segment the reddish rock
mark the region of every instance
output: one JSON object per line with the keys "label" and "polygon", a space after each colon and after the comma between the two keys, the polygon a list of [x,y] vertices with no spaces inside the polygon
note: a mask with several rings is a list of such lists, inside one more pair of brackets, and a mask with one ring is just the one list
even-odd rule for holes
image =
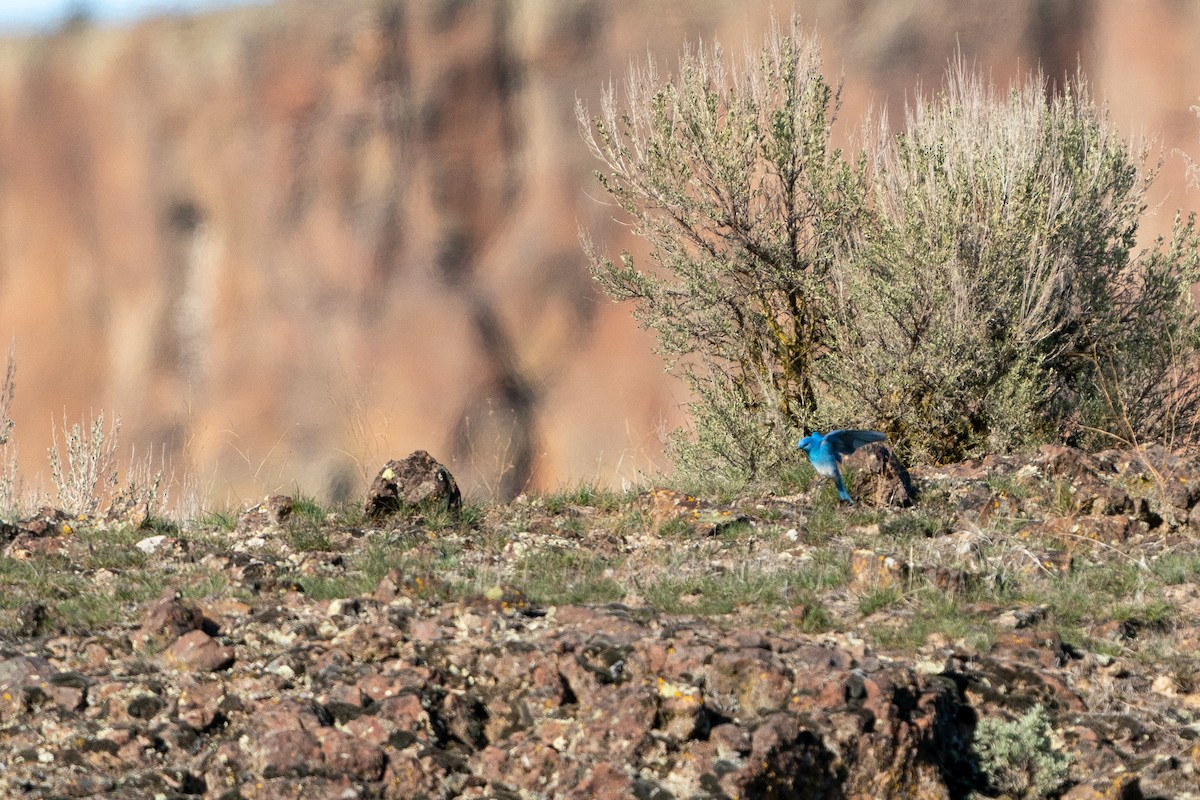
{"label": "reddish rock", "polygon": [[149,605],[143,614],[139,628],[129,637],[135,650],[164,646],[191,631],[203,631],[214,635],[217,631],[216,624],[206,618],[196,606],[182,602],[182,593],[175,589],[167,589],[159,598]]}
{"label": "reddish rock", "polygon": [[749,518],[733,506],[716,504],[679,491],[663,488],[654,488],[644,493],[640,500],[650,514],[657,532],[669,523],[683,524],[697,536],[709,536],[717,534],[734,523],[743,522]]}
{"label": "reddish rock", "polygon": [[176,668],[212,672],[227,669],[234,663],[235,657],[233,646],[222,645],[203,631],[194,630],[179,637],[165,652],[163,658],[165,665]]}
{"label": "reddish rock", "polygon": [[1032,463],[1040,468],[1048,478],[1060,478],[1074,483],[1098,480],[1100,472],[1099,464],[1094,457],[1076,448],[1059,445],[1042,445]]}
{"label": "reddish rock", "polygon": [[177,712],[180,718],[197,730],[203,731],[216,723],[221,713],[220,707],[226,696],[224,684],[219,681],[200,682],[193,680],[185,682],[179,693],[177,700]]}
{"label": "reddish rock", "polygon": [[388,742],[399,729],[391,720],[367,714],[346,721],[342,726],[346,732],[378,745],[382,745]]}
{"label": "reddish rock", "polygon": [[1032,627],[1022,627],[1000,633],[993,643],[991,652],[996,655],[1020,661],[1034,661],[1046,667],[1059,667],[1066,663],[1068,657],[1058,632]]}
{"label": "reddish rock", "polygon": [[312,731],[324,726],[328,721],[321,708],[312,703],[289,698],[281,702],[277,700],[261,702],[254,708],[251,719],[256,729],[264,733],[282,730],[307,730]]}
{"label": "reddish rock", "polygon": [[651,691],[640,686],[613,687],[594,697],[592,703],[580,704],[578,718],[583,728],[578,747],[579,752],[610,759],[616,759],[621,763],[640,756],[649,745],[657,714],[657,703]]}
{"label": "reddish rock", "polygon": [[423,737],[432,737],[432,729],[430,717],[423,705],[421,697],[417,694],[409,692],[384,699],[378,702],[374,712],[375,716],[388,720],[394,724],[398,730],[407,731]]}
{"label": "reddish rock", "polygon": [[[47,685],[57,672],[47,659],[39,656],[15,656],[0,661],[0,722],[12,721],[23,716],[38,704],[37,696],[25,690]],[[39,688],[38,693],[44,695]]]}
{"label": "reddish rock", "polygon": [[909,473],[892,448],[883,443],[876,443],[863,448],[845,458],[845,468],[855,472],[856,495],[860,501],[876,506],[910,507],[917,501],[917,491]]}
{"label": "reddish rock", "polygon": [[359,686],[339,683],[329,688],[323,700],[326,704],[334,703],[355,708],[362,708],[366,702],[366,697]]}
{"label": "reddish rock", "polygon": [[1122,544],[1140,530],[1138,521],[1126,516],[1082,516],[1050,517],[1023,528],[1020,535],[1025,538],[1044,537],[1061,541],[1064,547],[1073,549],[1082,548],[1086,549],[1093,542],[1100,542],[1106,544]]}
{"label": "reddish rock", "polygon": [[527,729],[535,720],[553,713],[562,706],[567,696],[567,688],[563,680],[570,681],[569,676],[560,673],[555,661],[551,660],[548,654],[522,651],[493,654],[483,654],[474,671],[482,678],[495,683],[489,688],[479,686],[480,696],[486,707],[483,736],[490,742],[506,738],[517,730]]}
{"label": "reddish rock", "polygon": [[385,674],[372,671],[360,678],[356,685],[366,697],[373,701],[379,702],[391,697],[396,697],[404,693],[419,692],[427,683],[429,676],[428,669],[415,665],[404,670]]}
{"label": "reddish rock", "polygon": [[785,708],[793,693],[794,678],[792,673],[780,664],[777,658],[767,651],[759,648],[743,648],[735,651],[719,652],[713,655],[705,672],[705,690],[707,703],[723,715],[740,718],[745,723],[765,714]]}
{"label": "reddish rock", "polygon": [[468,747],[477,748],[486,744],[485,725],[488,715],[486,707],[479,697],[472,692],[453,692],[446,695],[443,699],[438,714],[450,735]]}
{"label": "reddish rock", "polygon": [[658,712],[657,729],[671,741],[678,742],[688,740],[699,734],[705,728],[707,721],[702,691],[699,687],[672,683],[660,678],[657,685],[659,707]]}
{"label": "reddish rock", "polygon": [[1062,800],[1140,800],[1147,795],[1143,793],[1139,776],[1122,771],[1114,774],[1090,777],[1071,788],[1062,795]]}
{"label": "reddish rock", "polygon": [[354,735],[331,728],[319,728],[314,733],[320,744],[325,769],[330,773],[336,775],[346,775],[357,780],[374,781],[382,777],[385,764],[385,756],[379,745]]}
{"label": "reddish rock", "polygon": [[237,521],[236,530],[240,533],[249,533],[258,532],[268,528],[283,526],[291,518],[294,510],[294,500],[291,496],[277,494],[266,497],[263,501],[248,507],[240,513]]}
{"label": "reddish rock", "polygon": [[421,797],[436,797],[447,787],[447,772],[443,764],[429,754],[416,754],[411,748],[398,751],[389,751],[387,763],[382,780],[382,797],[386,800],[410,800]]}
{"label": "reddish rock", "polygon": [[1125,490],[1117,486],[1096,480],[1073,485],[1073,507],[1082,514],[1097,515],[1120,515],[1133,513],[1135,507],[1133,501]]}
{"label": "reddish rock", "polygon": [[320,740],[311,732],[296,728],[268,732],[247,742],[256,772],[267,778],[282,776],[300,776],[317,773],[322,769],[322,748]]}
{"label": "reddish rock", "polygon": [[785,797],[824,797],[836,794],[838,783],[835,773],[833,753],[826,749],[819,735],[802,725],[799,718],[791,714],[779,713],[767,717],[751,734],[751,752],[739,768],[719,778],[719,783],[726,793],[738,797],[778,796]]}
{"label": "reddish rock", "polygon": [[601,695],[607,693],[609,687],[621,685],[629,682],[631,676],[626,670],[628,651],[602,639],[575,648],[557,658],[557,667],[547,664],[538,667],[543,673],[534,677],[542,694],[549,694],[556,704],[561,701],[561,691],[554,691],[559,674],[566,681],[572,693],[585,705],[594,705],[601,702]]}
{"label": "reddish rock", "polygon": [[49,609],[45,604],[38,602],[29,602],[21,605],[16,611],[16,636],[27,638],[33,637],[41,633],[49,617]]}
{"label": "reddish rock", "polygon": [[566,796],[572,800],[626,800],[637,795],[633,790],[634,780],[618,765],[602,762],[595,765],[584,777]]}
{"label": "reddish rock", "polygon": [[725,723],[713,727],[709,734],[709,740],[715,747],[717,757],[725,759],[735,759],[749,754],[752,749],[752,743],[747,728],[729,723]]}
{"label": "reddish rock", "polygon": [[348,776],[329,778],[317,776],[304,776],[302,777],[280,777],[263,780],[256,778],[238,786],[238,796],[244,800],[344,800],[361,797],[359,789]]}
{"label": "reddish rock", "polygon": [[494,786],[535,796],[551,796],[570,785],[569,776],[563,774],[566,766],[558,751],[519,732],[512,738],[485,748],[471,759],[478,775]]}

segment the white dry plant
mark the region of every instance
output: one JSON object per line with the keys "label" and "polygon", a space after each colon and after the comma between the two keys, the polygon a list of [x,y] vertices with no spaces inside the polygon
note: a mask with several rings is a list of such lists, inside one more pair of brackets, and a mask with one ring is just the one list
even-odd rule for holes
{"label": "white dry plant", "polygon": [[117,450],[121,420],[117,415],[106,432],[104,415],[102,411],[88,425],[72,424],[68,427],[64,412],[63,425],[65,461],[60,449],[58,428],[52,420],[53,444],[48,450],[52,478],[59,506],[69,513],[81,516],[92,516],[102,507],[107,507],[115,497],[119,482]]}
{"label": "white dry plant", "polygon": [[136,448],[131,449],[124,480],[120,481],[118,451],[121,418],[117,416],[105,431],[105,415],[101,413],[87,425],[72,424],[68,429],[64,415],[65,465],[60,450],[57,427],[52,424],[55,445],[48,450],[52,477],[60,508],[78,516],[94,516],[104,513],[111,518],[145,523],[169,504],[170,483],[165,480],[166,452],[159,455],[157,468],[152,451],[139,457]]}
{"label": "white dry plant", "polygon": [[11,413],[11,408],[15,390],[15,350],[10,346],[3,383],[0,383],[0,513],[9,513],[17,509],[17,493],[18,481],[16,471],[16,443],[12,439],[14,424]]}
{"label": "white dry plant", "polygon": [[159,457],[159,468],[155,468],[155,460],[152,451],[139,458],[135,447],[131,449],[124,482],[113,495],[109,512],[119,512],[124,519],[144,522],[156,516],[158,509],[169,507],[170,497],[170,482],[165,480],[165,467],[166,461],[165,448]]}
{"label": "white dry plant", "polygon": [[[1192,158],[1184,152],[1183,156],[1187,165],[1186,170],[1186,174],[1191,185],[1196,188],[1200,188],[1200,161]],[[1191,106],[1191,112],[1200,119],[1200,105]]]}

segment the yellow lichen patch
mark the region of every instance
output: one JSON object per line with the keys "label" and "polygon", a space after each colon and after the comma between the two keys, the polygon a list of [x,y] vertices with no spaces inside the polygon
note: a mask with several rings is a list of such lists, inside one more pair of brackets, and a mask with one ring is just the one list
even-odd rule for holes
{"label": "yellow lichen patch", "polygon": [[700,691],[696,686],[680,685],[667,681],[660,677],[658,680],[658,693],[662,698],[681,700],[685,702],[700,702]]}

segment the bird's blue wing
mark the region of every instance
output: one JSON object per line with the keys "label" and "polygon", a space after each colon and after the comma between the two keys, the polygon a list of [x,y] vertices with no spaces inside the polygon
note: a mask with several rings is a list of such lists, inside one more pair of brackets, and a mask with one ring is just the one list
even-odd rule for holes
{"label": "bird's blue wing", "polygon": [[885,440],[887,435],[876,431],[850,429],[834,430],[824,437],[825,441],[832,450],[839,455],[847,455],[867,444]]}

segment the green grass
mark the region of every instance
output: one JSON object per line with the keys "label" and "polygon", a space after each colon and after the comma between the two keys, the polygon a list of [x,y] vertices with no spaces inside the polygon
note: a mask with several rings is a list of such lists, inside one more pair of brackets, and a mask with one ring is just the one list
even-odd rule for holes
{"label": "green grass", "polygon": [[1157,579],[1167,585],[1177,585],[1197,580],[1200,576],[1200,555],[1174,553],[1168,552],[1151,562],[1150,571]]}
{"label": "green grass", "polygon": [[495,573],[465,564],[466,551],[462,542],[427,537],[419,533],[372,537],[359,549],[347,555],[345,574],[314,579],[304,576],[294,578],[309,592],[322,599],[332,599],[373,593],[383,577],[394,570],[404,579],[422,579],[422,596],[453,599],[476,593],[497,580]]}
{"label": "green grass", "polygon": [[1054,482],[1051,494],[1051,509],[1064,516],[1070,515],[1074,511],[1075,503],[1075,499],[1070,482],[1065,480],[1059,480]]}
{"label": "green grass", "polygon": [[769,576],[743,573],[686,577],[665,576],[645,589],[645,598],[653,607],[662,612],[675,614],[686,613],[704,616],[723,615],[748,606],[778,606],[784,604],[780,592],[780,581]]}
{"label": "green grass", "polygon": [[582,483],[574,487],[553,492],[545,496],[543,500],[547,511],[552,514],[559,514],[571,507],[591,507],[603,512],[613,512],[628,504],[636,494],[635,492],[620,492],[600,487],[591,483]]}
{"label": "green grass", "polygon": [[453,531],[467,531],[476,528],[483,522],[487,509],[486,504],[472,500],[464,500],[457,513],[452,512],[446,508],[439,506],[422,510],[418,520],[421,526],[428,530],[440,532]]}
{"label": "green grass", "polygon": [[1012,474],[1004,474],[1002,475],[989,475],[986,479],[986,483],[991,490],[993,494],[1003,497],[1010,497],[1021,500],[1031,497],[1033,493],[1032,487],[1027,483],[1018,479]]}
{"label": "green grass", "polygon": [[829,542],[833,537],[844,533],[849,525],[847,518],[841,513],[835,487],[832,493],[825,493],[819,492],[813,497],[814,505],[808,518],[807,524],[802,532],[805,543],[813,545],[823,545]]}
{"label": "green grass", "polygon": [[[1046,605],[1052,610],[1046,623],[1067,641],[1103,654],[1159,659],[1177,609],[1160,599],[1161,587],[1200,580],[1200,555],[1171,551],[1158,556],[1147,569],[1114,548],[1082,548],[1069,575],[1023,570],[1029,549],[1062,547],[1061,540],[1038,541],[1013,534],[1008,521],[993,518],[980,541],[981,554],[992,560],[978,583],[965,590],[939,589],[917,573],[905,584],[848,595],[851,550],[857,546],[894,550],[920,567],[949,529],[949,499],[927,492],[918,508],[897,510],[840,504],[833,488],[814,485],[810,468],[803,464],[776,481],[790,490],[808,488],[810,504],[759,495],[738,496],[746,487],[728,485],[698,499],[726,503],[757,520],[726,525],[714,535],[700,535],[687,517],[655,521],[635,492],[611,492],[587,483],[502,506],[466,500],[459,514],[429,509],[389,527],[361,526],[361,502],[331,509],[301,495],[281,533],[260,546],[274,558],[282,543],[294,553],[340,550],[340,567],[320,574],[280,574],[281,583],[296,583],[312,601],[370,595],[384,576],[395,570],[407,595],[436,603],[474,597],[493,587],[512,585],[536,605],[644,603],[648,612],[707,617],[737,614],[742,624],[809,633],[855,629],[869,616],[866,634],[876,648],[904,652],[918,649],[934,635],[969,649],[986,650],[997,637],[994,608],[1006,605]],[[48,625],[74,632],[92,632],[125,622],[167,586],[178,588],[193,602],[233,596],[251,605],[262,601],[222,572],[197,565],[206,553],[228,553],[238,513],[219,510],[187,526],[83,528],[68,537],[69,555],[35,554],[25,561],[0,558],[0,633],[15,628],[16,611],[24,602],[43,602],[51,612]],[[165,571],[158,556],[142,554],[133,544],[159,530],[184,542],[188,558]],[[1070,493],[1059,484],[1036,486],[996,479],[1002,491],[1042,493],[1035,505],[1052,514]],[[1096,641],[1093,628],[1112,620],[1132,622],[1140,633],[1134,642]],[[622,541],[649,543],[648,547],[621,547]],[[793,526],[801,533],[797,539],[784,534]],[[513,555],[514,538],[524,549]],[[95,582],[103,569],[103,591]]]}
{"label": "green grass", "polygon": [[1168,630],[1174,625],[1177,611],[1173,605],[1160,599],[1116,603],[1109,611],[1109,616],[1114,620],[1125,622],[1135,622],[1140,628],[1162,631]]}
{"label": "green grass", "polygon": [[816,593],[844,585],[848,572],[848,562],[838,558],[826,557],[792,570],[766,571],[747,567],[721,572],[705,572],[693,575],[681,575],[669,569],[646,587],[643,592],[647,602],[657,610],[667,613],[686,613],[704,616],[728,614],[746,608],[776,609],[801,605]]}
{"label": "green grass", "polygon": [[330,512],[313,497],[297,493],[293,499],[292,519],[298,521],[304,521],[315,524],[321,524],[325,523]]}
{"label": "green grass", "polygon": [[890,518],[880,522],[880,535],[893,539],[918,539],[929,538],[944,532],[947,526],[946,521],[919,510],[906,510]]}
{"label": "green grass", "polygon": [[219,510],[209,511],[197,520],[197,524],[203,528],[231,531],[235,530],[237,524],[239,513],[238,511],[229,509],[221,509]]}
{"label": "green grass", "polygon": [[310,575],[296,577],[295,582],[301,586],[306,597],[317,601],[347,598],[367,594],[374,590],[377,582],[372,582],[365,573],[358,572],[350,574],[334,576]]}
{"label": "green grass", "polygon": [[890,586],[870,590],[859,597],[858,604],[859,613],[865,617],[883,609],[891,608],[899,603],[903,596],[903,592],[897,586]]}
{"label": "green grass", "polygon": [[814,597],[802,598],[798,605],[803,606],[804,612],[800,627],[801,632],[812,634],[821,633],[833,629],[835,625],[835,621],[824,604]]}
{"label": "green grass", "polygon": [[671,517],[663,522],[659,525],[656,532],[659,537],[665,539],[687,539],[695,536],[695,528],[689,520],[682,517]]}
{"label": "green grass", "polygon": [[724,478],[705,475],[700,476],[675,474],[668,480],[664,482],[666,488],[720,505],[732,504],[740,494],[747,489],[747,483],[729,480]]}
{"label": "green grass", "polygon": [[306,520],[295,522],[289,521],[285,529],[285,535],[290,546],[295,550],[301,552],[315,552],[328,551],[332,548],[333,543],[328,531],[325,527]]}
{"label": "green grass", "polygon": [[812,486],[817,474],[810,464],[805,461],[798,461],[782,468],[773,476],[774,480],[768,487],[773,494],[782,495],[791,495],[807,492]]}
{"label": "green grass", "polygon": [[[118,572],[107,566],[95,566],[92,561],[77,567],[61,557],[36,555],[26,561],[0,557],[0,584],[6,588],[0,594],[0,630],[11,630],[15,624],[15,610],[27,603],[38,602],[48,606],[48,628],[62,628],[71,633],[89,633],[127,619],[132,608],[159,595],[166,585],[165,576],[160,573],[135,569]],[[103,568],[113,574],[98,586],[96,572]]]}
{"label": "green grass", "polygon": [[190,601],[204,601],[216,598],[232,596],[244,602],[252,599],[252,593],[242,587],[235,587],[223,572],[211,571],[202,574],[196,579],[188,582],[181,590],[184,599]]}
{"label": "green grass", "polygon": [[951,642],[961,642],[970,648],[985,652],[995,639],[997,631],[991,619],[985,614],[972,612],[964,607],[957,598],[930,585],[916,589],[906,595],[904,602],[911,613],[903,625],[892,628],[882,628],[873,635],[881,647],[910,651],[920,648],[935,632]]}
{"label": "green grass", "polygon": [[619,601],[627,594],[626,590],[613,576],[611,559],[581,551],[554,548],[529,554],[514,564],[512,579],[533,602],[549,605],[570,604],[591,604]]}

